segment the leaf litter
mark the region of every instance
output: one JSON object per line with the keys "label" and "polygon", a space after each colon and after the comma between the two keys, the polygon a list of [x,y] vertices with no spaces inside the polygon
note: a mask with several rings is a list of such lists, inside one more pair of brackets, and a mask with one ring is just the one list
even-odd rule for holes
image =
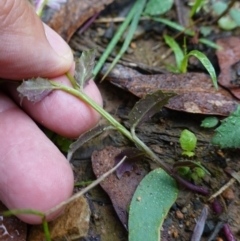
{"label": "leaf litter", "polygon": [[[132,69],[129,76],[127,75],[129,68],[125,66],[124,77],[120,74],[121,72],[116,70],[110,73],[106,79],[115,85],[129,91],[142,99],[146,94],[160,90],[164,93],[172,92],[177,94],[177,96],[171,98],[166,106],[171,109],[185,112],[202,114],[227,116],[237,108],[238,101],[225,90],[220,87],[218,91],[213,87],[212,82],[209,76],[203,73],[190,72],[183,74],[172,74],[172,73],[153,75],[144,75],[135,71],[135,77]],[[124,67],[120,67],[122,71]]]}

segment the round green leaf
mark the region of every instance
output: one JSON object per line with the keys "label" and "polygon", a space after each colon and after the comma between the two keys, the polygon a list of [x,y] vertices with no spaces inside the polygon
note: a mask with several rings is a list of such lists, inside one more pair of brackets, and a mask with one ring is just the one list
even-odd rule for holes
{"label": "round green leaf", "polygon": [[182,149],[187,152],[190,152],[195,149],[197,141],[197,139],[194,133],[191,132],[185,129],[185,130],[182,131],[179,141]]}
{"label": "round green leaf", "polygon": [[216,117],[207,117],[202,121],[201,126],[202,127],[207,128],[211,128],[215,127],[218,123],[218,118]]}
{"label": "round green leaf", "polygon": [[149,173],[141,182],[136,190],[131,202],[130,206],[129,219],[129,241],[138,241],[143,240],[160,241],[160,229],[165,218],[170,208],[173,204],[177,197],[178,191],[175,180],[166,173],[166,172],[159,168]]}
{"label": "round green leaf", "polygon": [[174,0],[149,0],[146,6],[145,12],[143,13],[150,15],[158,15],[163,14],[167,12],[172,8]]}

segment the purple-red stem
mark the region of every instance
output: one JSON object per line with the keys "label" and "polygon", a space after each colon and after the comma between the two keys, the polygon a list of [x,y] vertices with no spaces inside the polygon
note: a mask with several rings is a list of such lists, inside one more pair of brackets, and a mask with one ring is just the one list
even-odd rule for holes
{"label": "purple-red stem", "polygon": [[95,20],[98,16],[99,16],[100,12],[95,13],[89,20],[86,21],[88,22],[85,22],[78,32],[80,34],[82,34],[88,27],[89,29],[89,27]]}

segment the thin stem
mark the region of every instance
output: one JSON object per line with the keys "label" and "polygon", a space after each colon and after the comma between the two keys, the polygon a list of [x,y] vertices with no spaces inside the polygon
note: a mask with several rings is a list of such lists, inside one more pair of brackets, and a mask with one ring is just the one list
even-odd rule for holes
{"label": "thin stem", "polygon": [[126,156],[124,156],[120,162],[115,166],[107,172],[103,174],[103,175],[93,182],[88,186],[81,191],[77,193],[68,199],[68,200],[61,203],[51,209],[45,213],[45,216],[47,216],[68,204],[74,200],[78,198],[90,190],[94,187],[96,186],[112,173],[123,163],[126,158]]}
{"label": "thin stem", "polygon": [[42,223],[45,236],[46,240],[47,241],[51,241],[51,237],[49,229],[48,223],[46,219],[46,218],[45,216],[42,220]]}
{"label": "thin stem", "polygon": [[78,87],[74,78],[70,73],[71,72],[67,72],[66,75],[67,77],[70,81],[74,89],[79,89],[79,87]]}
{"label": "thin stem", "polygon": [[53,81],[50,81],[51,84],[59,89],[60,89],[73,95],[79,98],[88,104],[93,108],[102,116],[107,120],[119,131],[125,136],[129,139],[134,142],[130,132],[122,125],[116,120],[100,106],[84,93],[83,91],[74,89],[72,88]]}

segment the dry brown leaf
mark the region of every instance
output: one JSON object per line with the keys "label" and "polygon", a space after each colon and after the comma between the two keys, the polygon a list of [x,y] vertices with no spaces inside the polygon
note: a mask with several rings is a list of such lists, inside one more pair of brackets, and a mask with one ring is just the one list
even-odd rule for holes
{"label": "dry brown leaf", "polygon": [[229,92],[220,87],[218,91],[216,91],[212,84],[211,78],[207,75],[203,73],[197,73],[173,74],[171,73],[155,75],[143,75],[131,69],[128,77],[128,68],[122,68],[119,70],[115,70],[106,78],[119,87],[120,87],[129,91],[135,95],[141,98],[147,94],[161,89],[164,92],[173,92],[179,94],[175,97],[171,98],[169,102],[166,106],[171,109],[192,113],[227,116],[236,109],[238,102]]}
{"label": "dry brown leaf", "polygon": [[221,71],[221,73],[219,76],[218,81],[221,85],[230,90],[233,95],[240,99],[240,61],[240,47],[239,49],[240,43],[240,38],[236,37],[228,37],[230,38],[225,38],[217,40],[217,44],[223,47],[223,49],[219,50],[216,52]]}
{"label": "dry brown leaf", "polygon": [[[127,211],[132,197],[138,185],[142,179],[147,173],[145,169],[141,167],[139,163],[134,166],[133,171],[124,173],[121,179],[118,179],[115,173],[112,174],[105,179],[100,185],[106,192],[109,196],[111,200],[115,210],[119,218],[125,227],[127,228],[127,222],[128,218]],[[109,146],[104,149],[105,150],[99,151],[95,151],[92,155],[92,162],[93,170],[97,178],[98,178],[112,168],[113,168],[115,162],[114,157],[120,153],[121,149]]]}
{"label": "dry brown leaf", "polygon": [[107,5],[114,1],[112,0],[68,0],[66,4],[62,5],[61,9],[60,10],[55,12],[46,23],[52,28],[59,34],[68,42],[77,29],[88,19],[105,8],[106,4]]}

